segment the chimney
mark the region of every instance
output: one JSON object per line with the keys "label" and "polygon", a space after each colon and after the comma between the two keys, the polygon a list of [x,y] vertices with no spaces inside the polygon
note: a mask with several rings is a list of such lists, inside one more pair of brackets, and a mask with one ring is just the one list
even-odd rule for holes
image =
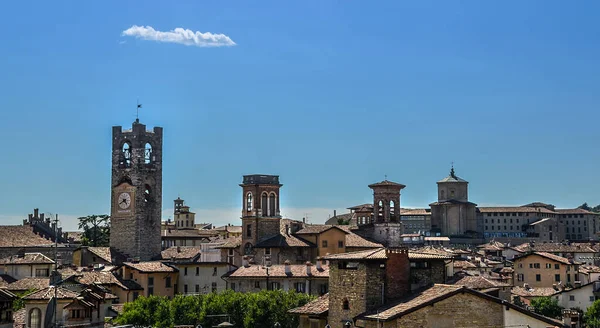
{"label": "chimney", "polygon": [[332,216],[336,217],[337,216],[335,208],[333,212],[334,212],[334,215]]}
{"label": "chimney", "polygon": [[245,254],[242,258],[242,265],[245,267],[249,267],[248,258],[247,254],[246,256]]}
{"label": "chimney", "polygon": [[311,276],[312,274],[311,270],[312,264],[310,261],[307,261],[306,264],[306,270],[307,276]]}
{"label": "chimney", "polygon": [[523,285],[524,289],[529,290],[530,288],[530,287],[528,283],[524,283]]}
{"label": "chimney", "polygon": [[38,208],[34,208],[34,215],[33,215],[36,220],[38,218],[39,210]]}
{"label": "chimney", "polygon": [[[329,260],[325,260],[325,264],[328,265],[329,265]],[[330,254],[331,253],[326,253],[326,256],[329,256]]]}
{"label": "chimney", "polygon": [[291,267],[290,262],[291,261],[287,260],[284,262],[285,274],[287,275],[291,275]]}
{"label": "chimney", "polygon": [[321,262],[322,261],[321,257],[317,257],[316,260],[316,269],[320,271],[321,269],[322,271],[322,267]]}

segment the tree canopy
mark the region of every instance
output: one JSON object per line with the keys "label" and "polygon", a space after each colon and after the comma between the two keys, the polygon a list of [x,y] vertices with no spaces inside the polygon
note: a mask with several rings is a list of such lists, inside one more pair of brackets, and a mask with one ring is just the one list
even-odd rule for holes
{"label": "tree canopy", "polygon": [[591,306],[587,308],[587,310],[584,315],[584,320],[588,327],[600,327],[600,300],[596,300]]}
{"label": "tree canopy", "polygon": [[585,203],[584,203],[578,207],[578,208],[593,212],[600,213],[600,204],[593,207],[590,207],[586,201]]}
{"label": "tree canopy", "polygon": [[558,305],[558,301],[554,298],[550,297],[541,297],[531,300],[530,304],[534,311],[534,312],[548,317],[555,318],[562,318],[562,310],[563,308]]}
{"label": "tree canopy", "polygon": [[110,217],[107,215],[90,215],[85,217],[78,217],[79,223],[78,227],[83,230],[82,245],[86,246],[101,247],[105,246],[109,246],[110,236]]}
{"label": "tree canopy", "polygon": [[176,325],[201,325],[205,327],[212,327],[229,320],[238,327],[271,328],[277,322],[284,328],[294,328],[298,326],[298,318],[287,313],[290,309],[304,305],[315,297],[293,291],[286,292],[282,290],[268,291],[264,290],[256,293],[243,293],[227,290],[221,293],[215,293],[196,295],[179,295],[171,300],[163,297],[154,296],[146,297],[140,297],[133,302],[125,303],[123,313],[116,318],[115,322],[122,325],[129,324],[136,326],[155,327],[172,327]]}

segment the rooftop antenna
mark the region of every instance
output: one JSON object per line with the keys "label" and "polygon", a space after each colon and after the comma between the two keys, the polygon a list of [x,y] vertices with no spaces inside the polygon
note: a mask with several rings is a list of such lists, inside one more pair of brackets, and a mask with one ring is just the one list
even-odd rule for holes
{"label": "rooftop antenna", "polygon": [[142,108],[142,104],[139,103],[139,97],[136,102],[137,103],[136,112],[136,123],[139,123],[139,109]]}
{"label": "rooftop antenna", "polygon": [[387,181],[387,174],[384,175],[384,180]]}

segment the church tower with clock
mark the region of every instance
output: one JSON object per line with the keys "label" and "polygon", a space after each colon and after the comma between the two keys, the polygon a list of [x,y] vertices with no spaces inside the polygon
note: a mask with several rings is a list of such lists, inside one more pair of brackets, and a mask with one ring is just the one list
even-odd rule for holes
{"label": "church tower with clock", "polygon": [[162,152],[163,130],[160,126],[150,131],[136,119],[132,126],[131,130],[123,130],[121,126],[114,126],[112,133],[112,165],[111,188],[111,227],[110,246],[116,249],[130,258],[143,261],[150,260],[160,255],[161,249],[162,172]]}

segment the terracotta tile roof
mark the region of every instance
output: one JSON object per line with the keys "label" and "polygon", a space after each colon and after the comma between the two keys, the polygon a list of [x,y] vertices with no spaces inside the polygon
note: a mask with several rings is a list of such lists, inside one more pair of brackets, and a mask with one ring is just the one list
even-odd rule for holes
{"label": "terracotta tile roof", "polygon": [[242,233],[242,227],[240,226],[232,226],[229,225],[225,226],[221,226],[213,229],[214,231],[223,232],[238,233]]}
{"label": "terracotta tile roof", "polygon": [[456,260],[458,261],[454,261],[453,266],[455,268],[477,268],[478,266],[473,263],[469,262],[470,261]]}
{"label": "terracotta tile roof", "polygon": [[336,225],[306,225],[304,228],[294,233],[295,234],[299,235],[306,234],[319,234],[333,228],[336,228],[345,232],[346,233],[348,233],[348,231]]}
{"label": "terracotta tile roof", "polygon": [[555,212],[548,209],[544,207],[535,207],[518,206],[514,207],[477,207],[481,213],[495,213],[493,212],[499,213],[503,212],[528,213],[536,213],[555,214]]}
{"label": "terracotta tile roof", "polygon": [[425,290],[419,293],[416,293],[404,299],[399,303],[380,310],[379,314],[364,315],[365,318],[375,320],[378,318],[382,320],[387,320],[393,317],[401,316],[405,313],[431,301],[440,300],[455,292],[465,288],[464,286],[454,285],[443,285],[437,284],[432,287]]}
{"label": "terracotta tile roof", "polygon": [[[287,266],[285,264],[281,265],[272,265],[269,269],[269,278],[305,278],[312,277],[329,278],[329,266],[325,265],[322,265],[320,271],[316,265],[310,265],[311,276],[307,274],[307,264],[289,264],[290,274],[286,274],[285,267]],[[266,269],[259,265],[251,265],[247,267],[242,266],[229,275],[230,278],[246,278],[267,277]]]}
{"label": "terracotta tile roof", "polygon": [[366,239],[354,233],[349,233],[348,235],[347,233],[345,240],[346,244],[345,247],[348,248],[379,248],[383,247],[383,245]]}
{"label": "terracotta tile roof", "polygon": [[560,291],[552,287],[543,287],[527,288],[516,286],[511,289],[511,294],[512,294],[524,297],[535,297],[552,296]]}
{"label": "terracotta tile roof", "polygon": [[119,281],[114,274],[110,272],[94,271],[85,271],[79,273],[76,279],[82,284],[88,285],[93,284],[106,285],[115,284],[119,285]]}
{"label": "terracotta tile roof", "polygon": [[354,206],[348,208],[346,209],[352,210],[356,210],[364,207],[368,207],[373,208],[373,204],[371,203],[365,203],[367,204],[362,204]]}
{"label": "terracotta tile roof", "polygon": [[436,237],[424,237],[425,241],[450,241],[449,237],[443,236],[440,236]]}
{"label": "terracotta tile roof", "polygon": [[288,313],[295,314],[318,315],[323,315],[328,312],[329,300],[329,294],[325,294],[320,297],[308,303],[303,306],[292,309],[288,311]]}
{"label": "terracotta tile roof", "polygon": [[25,253],[24,256],[20,256],[16,255],[5,258],[0,260],[0,264],[10,265],[33,264],[54,264],[54,261],[44,255],[40,253]]}
{"label": "terracotta tile roof", "polygon": [[17,281],[16,279],[11,276],[7,274],[0,274],[0,288],[6,288],[9,284],[14,282]]}
{"label": "terracotta tile roof", "polygon": [[552,253],[595,253],[596,251],[591,244],[587,243],[573,243],[569,244],[557,243],[523,243],[512,248],[521,252],[536,251]]}
{"label": "terracotta tile roof", "polygon": [[140,262],[136,263],[128,262],[124,262],[124,266],[137,270],[143,273],[167,272],[178,272],[178,269],[163,263],[159,261],[147,261],[145,262]]}
{"label": "terracotta tile roof", "polygon": [[420,253],[412,251],[409,251],[408,256],[410,261],[411,260],[420,260],[435,259],[448,260],[454,258],[451,256],[436,254]]}
{"label": "terracotta tile roof", "polygon": [[219,232],[214,230],[210,230],[188,229],[166,229],[161,231],[161,238],[184,238],[203,239],[211,237],[218,236]]}
{"label": "terracotta tile roof", "polygon": [[116,284],[116,285],[125,290],[143,290],[143,287],[136,282],[132,280],[126,279],[118,279],[118,281]]}
{"label": "terracotta tile roof", "polygon": [[580,264],[580,263],[572,261],[568,259],[554,254],[543,252],[534,252],[533,254],[541,256],[558,262],[569,265],[576,264]]}
{"label": "terracotta tile roof", "polygon": [[112,264],[120,264],[126,260],[126,256],[119,252],[115,249],[110,247],[87,247],[88,251],[104,260],[105,261]]}
{"label": "terracotta tile roof", "polygon": [[83,233],[82,231],[68,231],[70,232],[65,232],[67,236],[67,239],[71,241],[70,242],[79,244],[82,241]]}
{"label": "terracotta tile roof", "polygon": [[596,213],[579,208],[574,208],[576,209],[555,209],[555,213],[556,212],[560,214],[592,214],[599,215],[599,213]]}
{"label": "terracotta tile roof", "polygon": [[600,267],[591,265],[583,265],[579,267],[579,272],[582,273],[586,274],[593,273],[600,273]]}
{"label": "terracotta tile roof", "polygon": [[491,288],[504,287],[508,287],[512,285],[498,281],[488,279],[484,277],[480,276],[465,276],[454,282],[455,285],[461,285],[469,288],[478,290]]}
{"label": "terracotta tile roof", "polygon": [[401,208],[400,211],[401,216],[404,215],[431,215],[431,210],[429,209],[411,209]]}
{"label": "terracotta tile roof", "polygon": [[353,213],[347,213],[343,214],[340,214],[336,216],[334,216],[328,219],[325,223],[327,225],[336,225],[338,224],[338,220],[341,219],[345,221],[349,221],[353,218],[355,214]]}
{"label": "terracotta tile roof", "polygon": [[124,304],[112,304],[111,307],[116,313],[121,314],[123,313]]}
{"label": "terracotta tile roof", "polygon": [[293,247],[315,247],[317,246],[309,242],[293,236],[294,235],[282,234],[277,234],[265,240],[261,241],[256,244],[255,248],[272,248]]}
{"label": "terracotta tile roof", "polygon": [[422,247],[416,248],[409,250],[416,253],[429,254],[433,254],[437,255],[453,257],[454,255],[453,251],[448,251],[438,247],[430,246],[426,246]]}
{"label": "terracotta tile roof", "polygon": [[56,290],[56,295],[57,299],[66,299],[77,298],[78,294],[70,290],[60,287],[50,286],[30,294],[24,297],[25,300],[48,300],[55,296],[55,288]]}
{"label": "terracotta tile roof", "polygon": [[19,226],[0,226],[0,247],[15,247],[32,246],[53,245],[54,243],[50,240],[43,237],[35,233],[34,232],[32,227],[27,225],[21,225]]}
{"label": "terracotta tile roof", "polygon": [[228,249],[233,248],[237,248],[241,247],[242,241],[242,237],[240,236],[236,236],[238,237],[232,237],[225,239],[220,239],[213,241],[219,243],[223,243],[215,248]]}
{"label": "terracotta tile roof", "polygon": [[387,186],[399,188],[401,189],[406,187],[405,185],[401,184],[386,180],[383,180],[383,181],[376,183],[375,183],[368,185],[369,188],[385,186]]}
{"label": "terracotta tile roof", "polygon": [[505,244],[502,243],[497,241],[491,241],[485,244],[479,245],[476,247],[479,249],[490,251],[502,251],[506,247]]}
{"label": "terracotta tile roof", "polygon": [[13,313],[13,326],[14,328],[21,327],[25,327],[26,309],[27,308],[23,308]]}
{"label": "terracotta tile roof", "polygon": [[328,260],[374,260],[387,259],[386,248],[379,248],[377,249],[366,250],[360,251],[343,253],[328,255],[321,258]]}
{"label": "terracotta tile roof", "polygon": [[195,260],[199,258],[201,253],[201,247],[197,246],[174,246],[161,251],[161,258],[164,260],[172,260],[170,259],[179,260],[186,260],[191,261]]}
{"label": "terracotta tile roof", "polygon": [[7,289],[11,291],[23,291],[32,289],[37,290],[43,289],[49,286],[50,278],[24,278],[9,284]]}
{"label": "terracotta tile roof", "polygon": [[514,273],[514,269],[511,267],[505,267],[500,270],[501,273]]}

